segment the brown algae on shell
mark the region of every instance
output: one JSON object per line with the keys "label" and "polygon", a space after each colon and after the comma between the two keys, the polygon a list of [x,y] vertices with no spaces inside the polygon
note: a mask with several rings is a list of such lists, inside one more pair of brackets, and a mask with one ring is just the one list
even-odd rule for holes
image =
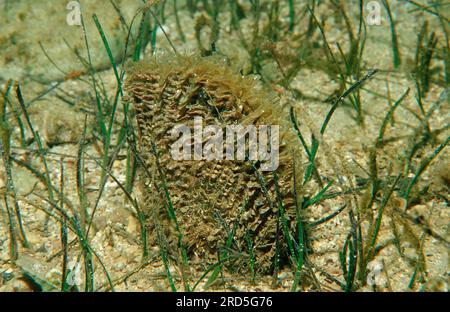
{"label": "brown algae on shell", "polygon": [[[189,255],[196,255],[204,264],[216,263],[225,250],[239,265],[242,269],[253,259],[258,272],[271,272],[275,267],[275,261],[286,259],[289,255],[286,234],[296,238],[296,200],[293,180],[294,169],[300,178],[299,165],[293,165],[293,151],[287,146],[294,136],[284,112],[274,97],[256,84],[254,77],[244,77],[236,73],[219,56],[206,57],[174,55],[166,55],[134,64],[125,85],[125,89],[135,109],[139,135],[139,153],[145,168],[142,180],[144,208],[152,237],[164,242],[170,253],[176,255],[181,243]],[[177,139],[170,134],[175,125],[185,124],[193,128],[195,118],[201,117],[204,126],[215,125],[222,127],[229,125],[278,125],[280,134],[279,167],[273,172],[259,170],[255,162],[240,160],[174,160],[169,149]],[[174,215],[170,213],[172,206]]]}

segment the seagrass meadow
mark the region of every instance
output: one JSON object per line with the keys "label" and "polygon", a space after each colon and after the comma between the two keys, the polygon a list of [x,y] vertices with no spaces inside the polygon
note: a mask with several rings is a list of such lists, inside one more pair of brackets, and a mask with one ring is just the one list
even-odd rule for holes
{"label": "seagrass meadow", "polygon": [[[0,291],[89,291],[296,291],[315,292],[448,291],[449,277],[450,104],[449,99],[449,3],[445,1],[405,0],[346,1],[340,0],[153,0],[52,1],[0,0]],[[251,158],[251,144],[240,159],[175,159],[171,148],[177,139],[170,133],[179,124],[193,128],[198,117],[206,126],[269,126],[279,129],[279,145],[270,145],[267,149],[278,154],[276,170],[264,170],[263,162]]]}

